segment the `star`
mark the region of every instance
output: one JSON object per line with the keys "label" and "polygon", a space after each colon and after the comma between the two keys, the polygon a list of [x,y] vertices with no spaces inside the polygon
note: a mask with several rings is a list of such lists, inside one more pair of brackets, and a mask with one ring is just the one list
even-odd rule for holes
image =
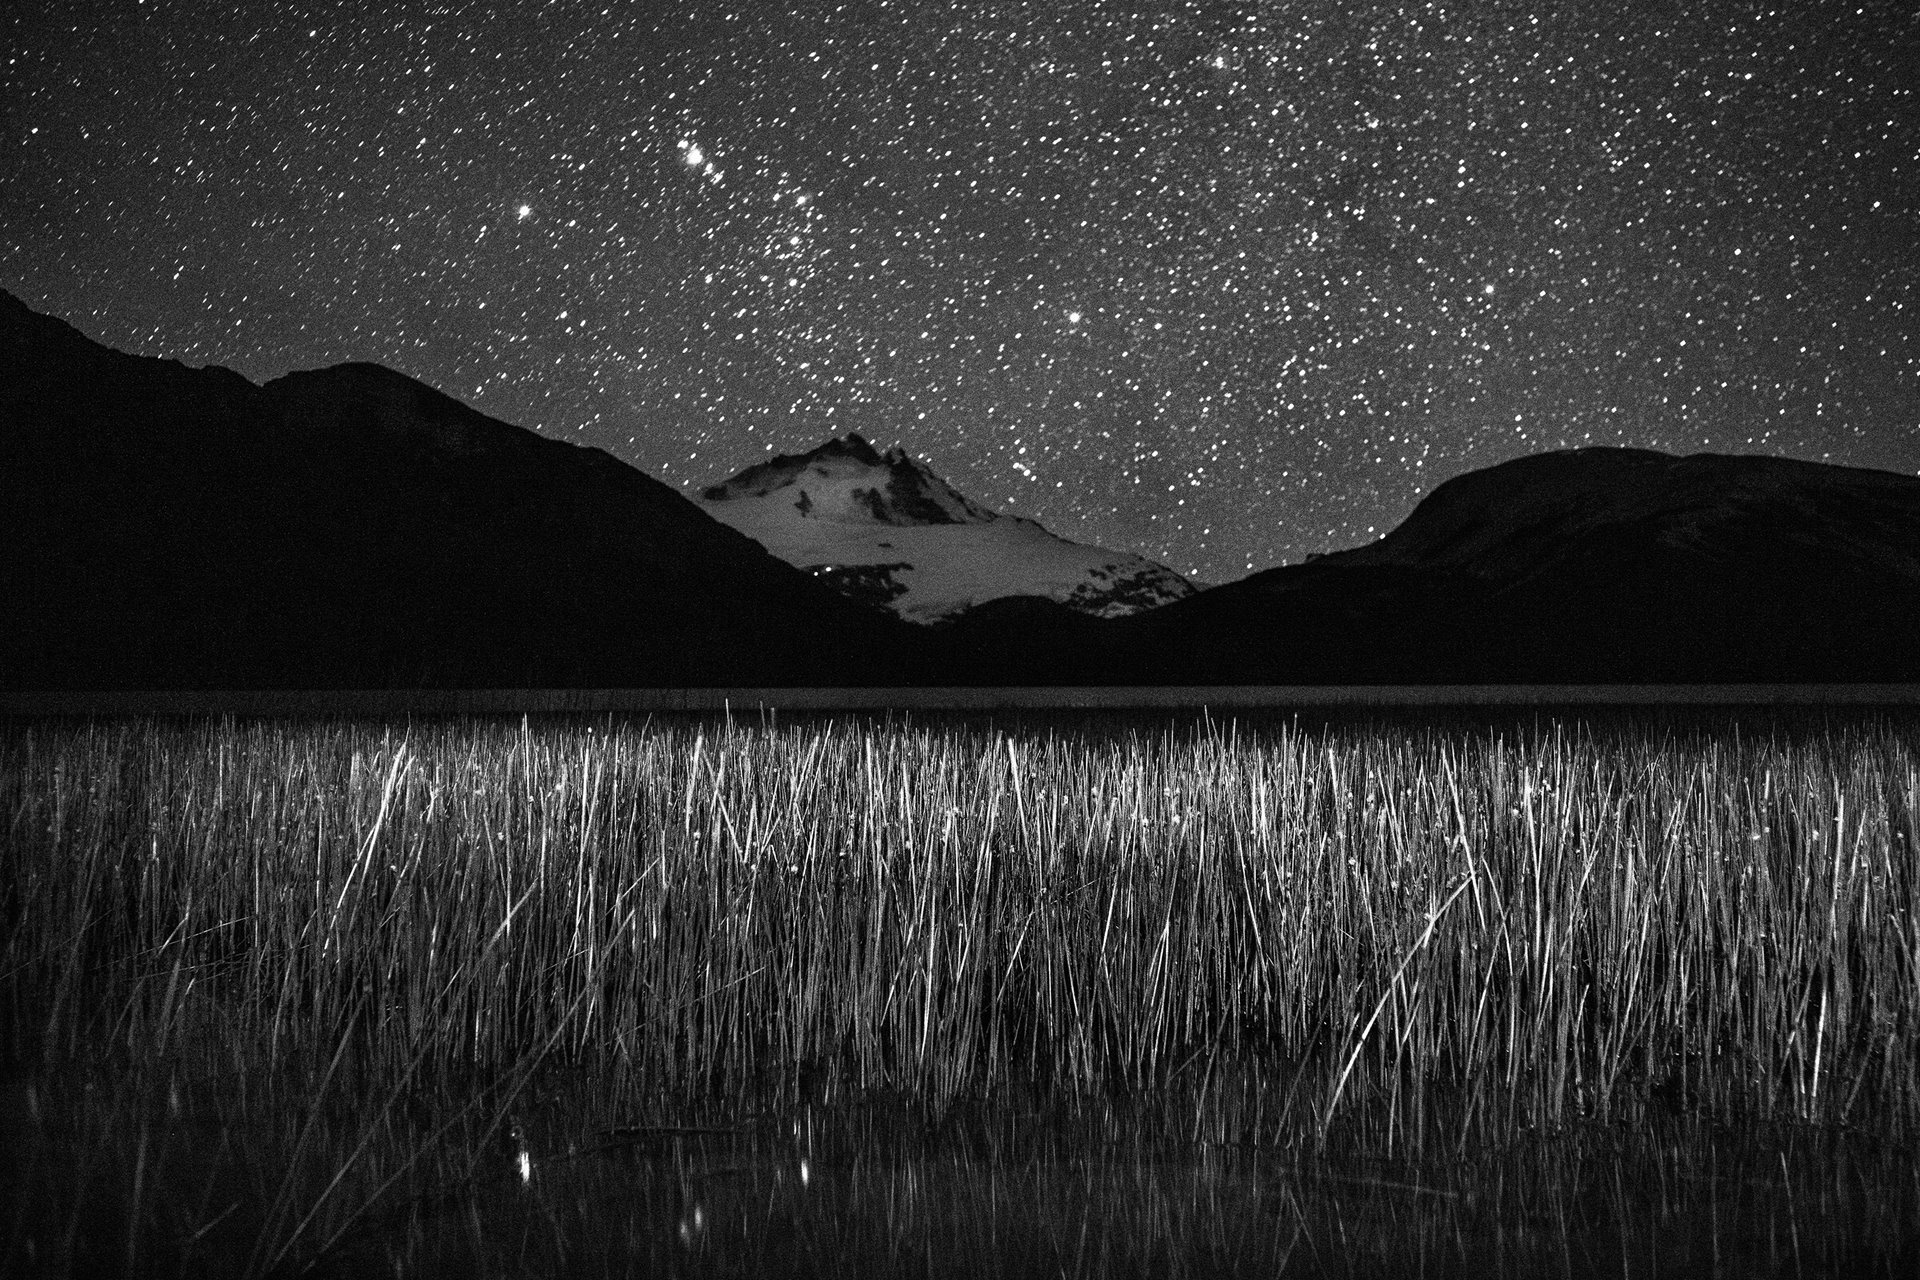
{"label": "star", "polygon": [[[1545,6],[1519,24],[1477,5],[1368,6],[1327,21],[1307,2],[1026,5],[889,3],[842,6],[677,6],[714,20],[661,25],[657,5],[560,7],[530,26],[508,6],[455,6],[461,21],[429,21],[412,6],[345,7],[313,40],[254,5],[214,38],[181,6],[102,6],[92,34],[30,21],[8,86],[22,106],[13,176],[0,186],[0,285],[114,346],[267,377],[348,358],[386,362],[449,390],[483,385],[490,414],[596,445],[672,484],[712,482],[768,451],[795,453],[853,429],[939,461],[960,491],[990,495],[1032,473],[1019,511],[1084,541],[1200,568],[1211,581],[1369,540],[1444,479],[1526,453],[1590,445],[1764,453],[1920,472],[1920,276],[1906,69],[1911,3],[1824,8],[1700,0],[1685,23],[1631,23],[1599,6]],[[98,53],[136,41],[155,51],[107,77]]]}

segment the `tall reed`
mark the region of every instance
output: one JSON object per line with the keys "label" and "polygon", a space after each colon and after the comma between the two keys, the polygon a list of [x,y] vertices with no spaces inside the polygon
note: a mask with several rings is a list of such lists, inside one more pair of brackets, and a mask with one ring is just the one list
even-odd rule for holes
{"label": "tall reed", "polygon": [[1399,1145],[1690,1112],[1739,1121],[1872,1121],[1905,1132],[1920,1113],[1920,934],[1915,863],[1920,763],[1908,731],[1877,719],[1755,729],[1622,719],[1485,728],[1271,721],[1172,728],[1143,721],[977,723],[933,717],[742,725],[722,720],[358,723],[195,722],[43,723],[0,729],[0,1010],[11,1055],[53,1062],[114,1047],[136,1057],[218,1051],[242,1074],[297,1069],[403,1095],[466,1081],[494,1087],[532,1065],[572,1064],[639,1096],[784,1101],[884,1090],[940,1106],[1013,1088],[1075,1094],[1254,1079],[1268,1095],[1235,1137],[1286,1142],[1344,1138]]}

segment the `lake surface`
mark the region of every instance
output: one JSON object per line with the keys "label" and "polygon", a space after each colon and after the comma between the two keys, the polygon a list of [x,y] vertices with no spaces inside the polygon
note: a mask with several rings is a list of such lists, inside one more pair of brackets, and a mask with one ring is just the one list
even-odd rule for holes
{"label": "lake surface", "polygon": [[825,1276],[1910,1276],[1920,1261],[1920,1197],[1909,1152],[1866,1133],[1788,1126],[1738,1134],[1679,1117],[1531,1134],[1500,1149],[1369,1156],[1264,1143],[1249,1127],[1244,1094],[1191,1092],[1040,1106],[1012,1099],[931,1115],[896,1098],[809,1104],[770,1113],[708,1109],[640,1116],[610,1112],[604,1085],[545,1084],[497,1113],[477,1104],[462,1124],[437,1111],[335,1103],[316,1117],[216,1087],[214,1064],[183,1061],[162,1072],[10,1080],[6,1093],[9,1162],[0,1268],[10,1275]]}

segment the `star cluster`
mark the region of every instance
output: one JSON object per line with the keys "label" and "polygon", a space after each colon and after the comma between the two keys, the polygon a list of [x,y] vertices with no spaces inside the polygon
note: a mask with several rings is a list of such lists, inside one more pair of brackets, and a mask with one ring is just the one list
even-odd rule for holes
{"label": "star cluster", "polygon": [[670,483],[693,486],[852,429],[922,456],[966,493],[1082,540],[1142,552],[1210,582],[1377,536],[1448,475],[1531,452],[1593,443],[1783,455],[1920,471],[1920,110],[1920,19],[1908,4],[1606,3],[1100,3],[1093,0],[863,0],[839,4],[248,4],[224,25],[175,0],[15,12],[0,78],[0,284],[114,346],[267,376],[354,358],[387,362],[499,417],[610,451]]}

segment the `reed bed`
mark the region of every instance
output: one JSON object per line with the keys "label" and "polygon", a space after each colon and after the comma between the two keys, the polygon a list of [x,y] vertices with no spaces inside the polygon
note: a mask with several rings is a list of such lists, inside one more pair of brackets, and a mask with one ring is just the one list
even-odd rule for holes
{"label": "reed bed", "polygon": [[1658,1099],[1731,1116],[1909,1124],[1920,1100],[1920,959],[1914,862],[1920,765],[1909,739],[1874,721],[1800,735],[1559,727],[1463,733],[1367,728],[1101,732],[833,721],[778,727],[693,723],[332,725],[158,723],[25,728],[0,737],[0,809],[8,823],[0,891],[0,979],[12,1041],[50,1060],[95,1052],[107,1037],[137,1054],[167,1054],[183,1034],[229,1041],[261,1066],[328,1058],[370,1080],[474,1078],[516,1069],[531,1051],[677,1093],[781,1095],[885,1089],[943,1103],[1013,1085],[1077,1092],[1143,1088],[1226,1061],[1276,1063],[1293,1086],[1279,1128],[1389,1101],[1393,1128],[1413,1135],[1435,1090],[1459,1094],[1498,1130],[1636,1113]]}
{"label": "reed bed", "polygon": [[[1459,1156],[1579,1125],[1859,1126],[1907,1142],[1920,1118],[1920,753],[1907,723],[1868,715],[1759,724],[1623,716],[1452,726],[1387,719],[1343,723],[828,717],[781,723],[700,719],[291,723],[267,721],[40,723],[0,729],[0,1024],[14,1069],[47,1072],[105,1055],[145,1064],[188,1061],[240,1093],[290,1079],[309,1096],[372,1098],[387,1119],[436,1098],[490,1099],[489,1134],[529,1083],[559,1072],[596,1081],[609,1113],[669,1115],[716,1104],[763,1112],[884,1095],[938,1116],[985,1099],[1182,1098],[1166,1123],[1198,1141],[1300,1151]],[[311,1226],[298,1205],[330,1191],[287,1186],[266,1197],[279,1245]]]}

